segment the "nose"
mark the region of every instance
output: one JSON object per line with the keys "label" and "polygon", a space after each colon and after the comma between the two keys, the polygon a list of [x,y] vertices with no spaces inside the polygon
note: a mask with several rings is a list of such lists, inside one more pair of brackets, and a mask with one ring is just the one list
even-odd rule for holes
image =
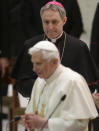
{"label": "nose", "polygon": [[49,23],[49,29],[53,29],[53,24],[51,23]]}

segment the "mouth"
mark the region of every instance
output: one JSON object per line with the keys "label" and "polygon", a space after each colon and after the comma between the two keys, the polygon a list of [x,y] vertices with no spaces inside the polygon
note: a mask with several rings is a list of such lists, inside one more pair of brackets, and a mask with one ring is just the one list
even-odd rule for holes
{"label": "mouth", "polygon": [[48,34],[55,34],[57,33],[53,31],[49,31]]}
{"label": "mouth", "polygon": [[54,38],[59,34],[57,32],[53,31],[48,31],[47,34],[52,37]]}
{"label": "mouth", "polygon": [[37,73],[38,76],[41,76],[41,73]]}
{"label": "mouth", "polygon": [[37,77],[43,78],[43,75],[40,73],[36,74],[39,76]]}

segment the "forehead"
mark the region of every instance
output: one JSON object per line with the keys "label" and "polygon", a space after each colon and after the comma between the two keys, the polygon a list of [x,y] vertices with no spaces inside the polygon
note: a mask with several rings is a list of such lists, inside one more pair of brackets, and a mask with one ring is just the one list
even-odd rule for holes
{"label": "forehead", "polygon": [[38,60],[42,60],[43,58],[43,56],[41,52],[40,51],[33,54],[32,55],[31,60],[32,58],[32,62]]}
{"label": "forehead", "polygon": [[37,52],[33,54],[32,55],[31,59],[32,63],[44,63],[48,62],[48,60],[44,58],[42,53],[40,51],[38,52]]}
{"label": "forehead", "polygon": [[43,12],[42,19],[61,19],[61,17],[59,11],[50,9],[47,9]]}

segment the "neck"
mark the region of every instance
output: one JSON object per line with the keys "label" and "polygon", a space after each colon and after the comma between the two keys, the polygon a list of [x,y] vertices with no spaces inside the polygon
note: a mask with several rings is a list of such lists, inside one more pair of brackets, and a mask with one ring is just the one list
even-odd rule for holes
{"label": "neck", "polygon": [[48,38],[50,39],[52,43],[54,43],[63,35],[63,31],[58,37],[51,39],[53,38]]}
{"label": "neck", "polygon": [[55,43],[57,40],[58,39],[62,36],[63,32],[56,38],[52,39],[51,38],[51,42]]}

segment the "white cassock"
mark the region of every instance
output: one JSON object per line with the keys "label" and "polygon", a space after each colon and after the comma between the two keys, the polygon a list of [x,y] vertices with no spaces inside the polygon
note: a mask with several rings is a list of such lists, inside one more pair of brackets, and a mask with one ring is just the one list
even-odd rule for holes
{"label": "white cassock", "polygon": [[[47,128],[42,131],[88,131],[87,126],[88,128],[88,123],[89,119],[92,119],[97,117],[98,115],[94,102],[89,89],[85,80],[82,76],[68,68],[65,67],[61,65],[59,65],[55,72],[52,75],[49,79],[42,79],[38,77],[34,85],[30,102],[29,103],[26,110],[26,113],[32,113],[36,111],[34,110],[38,110],[38,113],[43,116],[47,118],[48,118],[51,113],[60,100],[63,95],[66,94],[66,99],[59,105],[57,109],[52,116],[48,121],[48,130]],[[40,129],[36,129],[34,130],[38,130]]]}

